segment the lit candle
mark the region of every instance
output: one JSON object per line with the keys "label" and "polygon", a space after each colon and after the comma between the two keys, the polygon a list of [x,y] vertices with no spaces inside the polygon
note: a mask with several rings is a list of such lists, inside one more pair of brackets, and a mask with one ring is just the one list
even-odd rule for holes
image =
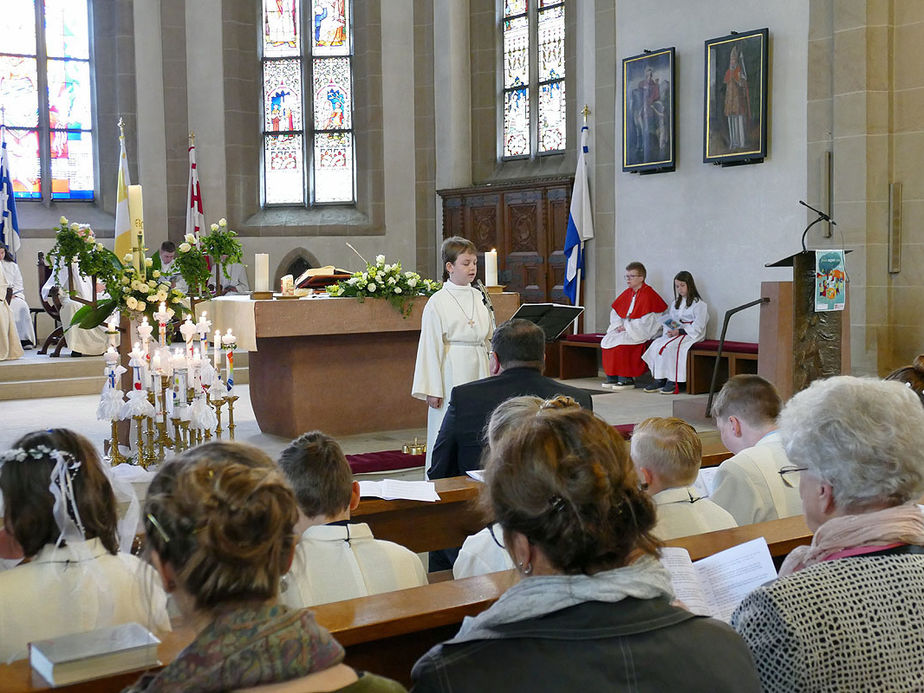
{"label": "lit candle", "polygon": [[232,333],[230,327],[221,339],[225,348],[226,364],[226,382],[227,390],[231,392],[234,384],[233,377],[233,350],[236,345],[236,338]]}
{"label": "lit candle", "polygon": [[207,317],[207,311],[203,311],[196,325],[200,340],[200,358],[206,360],[208,356],[208,333],[211,326],[211,322]]}
{"label": "lit candle", "polygon": [[144,249],[144,233],[142,189],[142,185],[129,185],[128,190],[128,202],[132,239],[132,264],[139,278],[143,280],[146,276]]}
{"label": "lit candle", "polygon": [[498,286],[497,260],[497,254],[496,249],[492,249],[492,250],[485,252],[485,284],[488,286]]}
{"label": "lit candle", "polygon": [[214,338],[213,367],[217,373],[219,369],[219,356],[221,349],[221,334],[219,330],[216,330]]}
{"label": "lit candle", "polygon": [[108,335],[110,346],[115,348],[118,344],[118,314],[114,313],[109,318],[106,331]]}
{"label": "lit candle", "polygon": [[255,290],[259,292],[266,292],[270,290],[269,277],[269,254],[263,253],[257,253],[255,256]]}
{"label": "lit candle", "polygon": [[116,386],[115,378],[116,376],[116,367],[119,360],[119,356],[114,347],[110,345],[104,355],[104,359],[107,365],[106,368],[106,373],[108,380],[109,387],[114,390]]}
{"label": "lit candle", "polygon": [[154,318],[158,320],[159,334],[159,343],[161,347],[166,346],[166,323],[170,316],[166,309],[165,302],[161,302],[159,306],[158,312],[154,314]]}
{"label": "lit candle", "polygon": [[144,356],[140,343],[136,342],[133,349],[130,353],[130,358],[129,365],[132,369],[132,390],[144,390],[142,382],[142,368]]}
{"label": "lit candle", "polygon": [[186,319],[180,327],[180,331],[186,345],[186,352],[191,359],[194,348],[194,337],[197,331],[197,326],[192,322],[191,317],[187,315]]}

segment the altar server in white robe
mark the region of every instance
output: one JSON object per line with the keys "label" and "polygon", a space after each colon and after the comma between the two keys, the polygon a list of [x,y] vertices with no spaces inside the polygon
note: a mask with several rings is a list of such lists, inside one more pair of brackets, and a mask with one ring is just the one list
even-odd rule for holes
{"label": "altar server in white robe", "polygon": [[[69,327],[74,315],[84,304],[72,300],[68,293],[68,281],[66,268],[58,267],[49,277],[41,289],[41,297],[47,301],[52,288],[57,285],[60,289],[61,308],[60,312],[61,322],[65,329],[65,339],[70,350],[80,355],[99,355],[105,352],[109,344],[104,325],[89,329],[83,329],[75,326]],[[93,288],[90,280],[81,275],[76,265],[72,265],[73,286],[76,296],[89,301],[93,296]],[[97,299],[107,297],[101,284],[97,289]]]}
{"label": "altar server in white robe", "polygon": [[0,262],[0,360],[10,360],[22,357],[24,352],[22,348],[12,312],[6,301],[7,289],[9,285],[4,269],[8,263]]}
{"label": "altar server in white robe", "polygon": [[675,300],[670,306],[668,317],[664,317],[663,334],[652,343],[641,357],[650,368],[654,381],[644,389],[646,393],[675,394],[685,391],[687,354],[692,345],[704,339],[708,318],[708,308],[706,303],[701,299],[692,276],[688,271],[681,271],[674,278],[674,288]]}
{"label": "altar server in white robe", "polygon": [[488,355],[492,333],[491,318],[480,291],[472,286],[477,270],[477,249],[471,241],[457,236],[446,239],[442,245],[441,254],[448,280],[428,301],[423,311],[420,337],[411,396],[428,401],[428,413],[426,469],[430,467],[433,447],[448,405],[452,387],[489,376]]}
{"label": "altar server in white robe", "polygon": [[5,244],[0,243],[0,260],[9,288],[12,288],[12,296],[9,306],[12,313],[20,341],[34,344],[36,339],[33,328],[28,304],[25,299],[23,279],[20,269],[13,256]]}
{"label": "altar server in white robe", "polygon": [[[250,289],[245,266],[240,263],[233,263],[223,267],[220,274],[221,286],[221,295],[232,294],[246,294],[250,292]],[[227,276],[224,272],[227,271]]]}
{"label": "altar server in white robe", "polygon": [[738,526],[733,516],[714,502],[700,495],[693,485],[701,466],[702,445],[699,437],[691,425],[676,417],[663,418],[653,417],[644,420],[634,428],[631,443],[631,457],[645,489],[657,507],[657,522],[652,533],[663,541]]}

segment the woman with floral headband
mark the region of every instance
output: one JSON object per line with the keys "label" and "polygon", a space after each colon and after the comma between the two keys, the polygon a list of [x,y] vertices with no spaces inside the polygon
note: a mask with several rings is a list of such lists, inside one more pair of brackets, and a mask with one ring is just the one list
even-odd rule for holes
{"label": "woman with floral headband", "polygon": [[28,642],[130,622],[139,622],[155,632],[171,630],[166,610],[166,597],[152,569],[134,556],[118,552],[116,504],[113,492],[95,449],[85,437],[64,428],[30,433],[20,439],[12,449],[0,454],[0,491],[3,495],[3,524],[21,546],[27,562],[0,573],[0,663],[26,657]]}

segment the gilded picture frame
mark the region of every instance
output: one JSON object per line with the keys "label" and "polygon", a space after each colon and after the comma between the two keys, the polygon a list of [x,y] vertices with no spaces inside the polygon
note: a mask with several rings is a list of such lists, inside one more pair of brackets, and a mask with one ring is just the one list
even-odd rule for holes
{"label": "gilded picture frame", "polygon": [[627,172],[651,173],[673,171],[675,163],[675,48],[670,47],[629,57],[622,60],[623,111],[622,116],[623,141],[622,152],[623,156],[622,171]]}

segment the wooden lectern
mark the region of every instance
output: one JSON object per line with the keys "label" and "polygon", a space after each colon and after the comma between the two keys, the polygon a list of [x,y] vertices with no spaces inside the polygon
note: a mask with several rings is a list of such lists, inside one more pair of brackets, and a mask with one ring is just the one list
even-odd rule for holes
{"label": "wooden lectern", "polygon": [[847,293],[847,305],[843,311],[815,312],[815,251],[803,251],[765,266],[770,267],[793,267],[793,281],[761,282],[761,296],[771,299],[760,308],[758,374],[773,383],[784,401],[807,386],[814,380],[850,372],[850,346],[849,293]]}

